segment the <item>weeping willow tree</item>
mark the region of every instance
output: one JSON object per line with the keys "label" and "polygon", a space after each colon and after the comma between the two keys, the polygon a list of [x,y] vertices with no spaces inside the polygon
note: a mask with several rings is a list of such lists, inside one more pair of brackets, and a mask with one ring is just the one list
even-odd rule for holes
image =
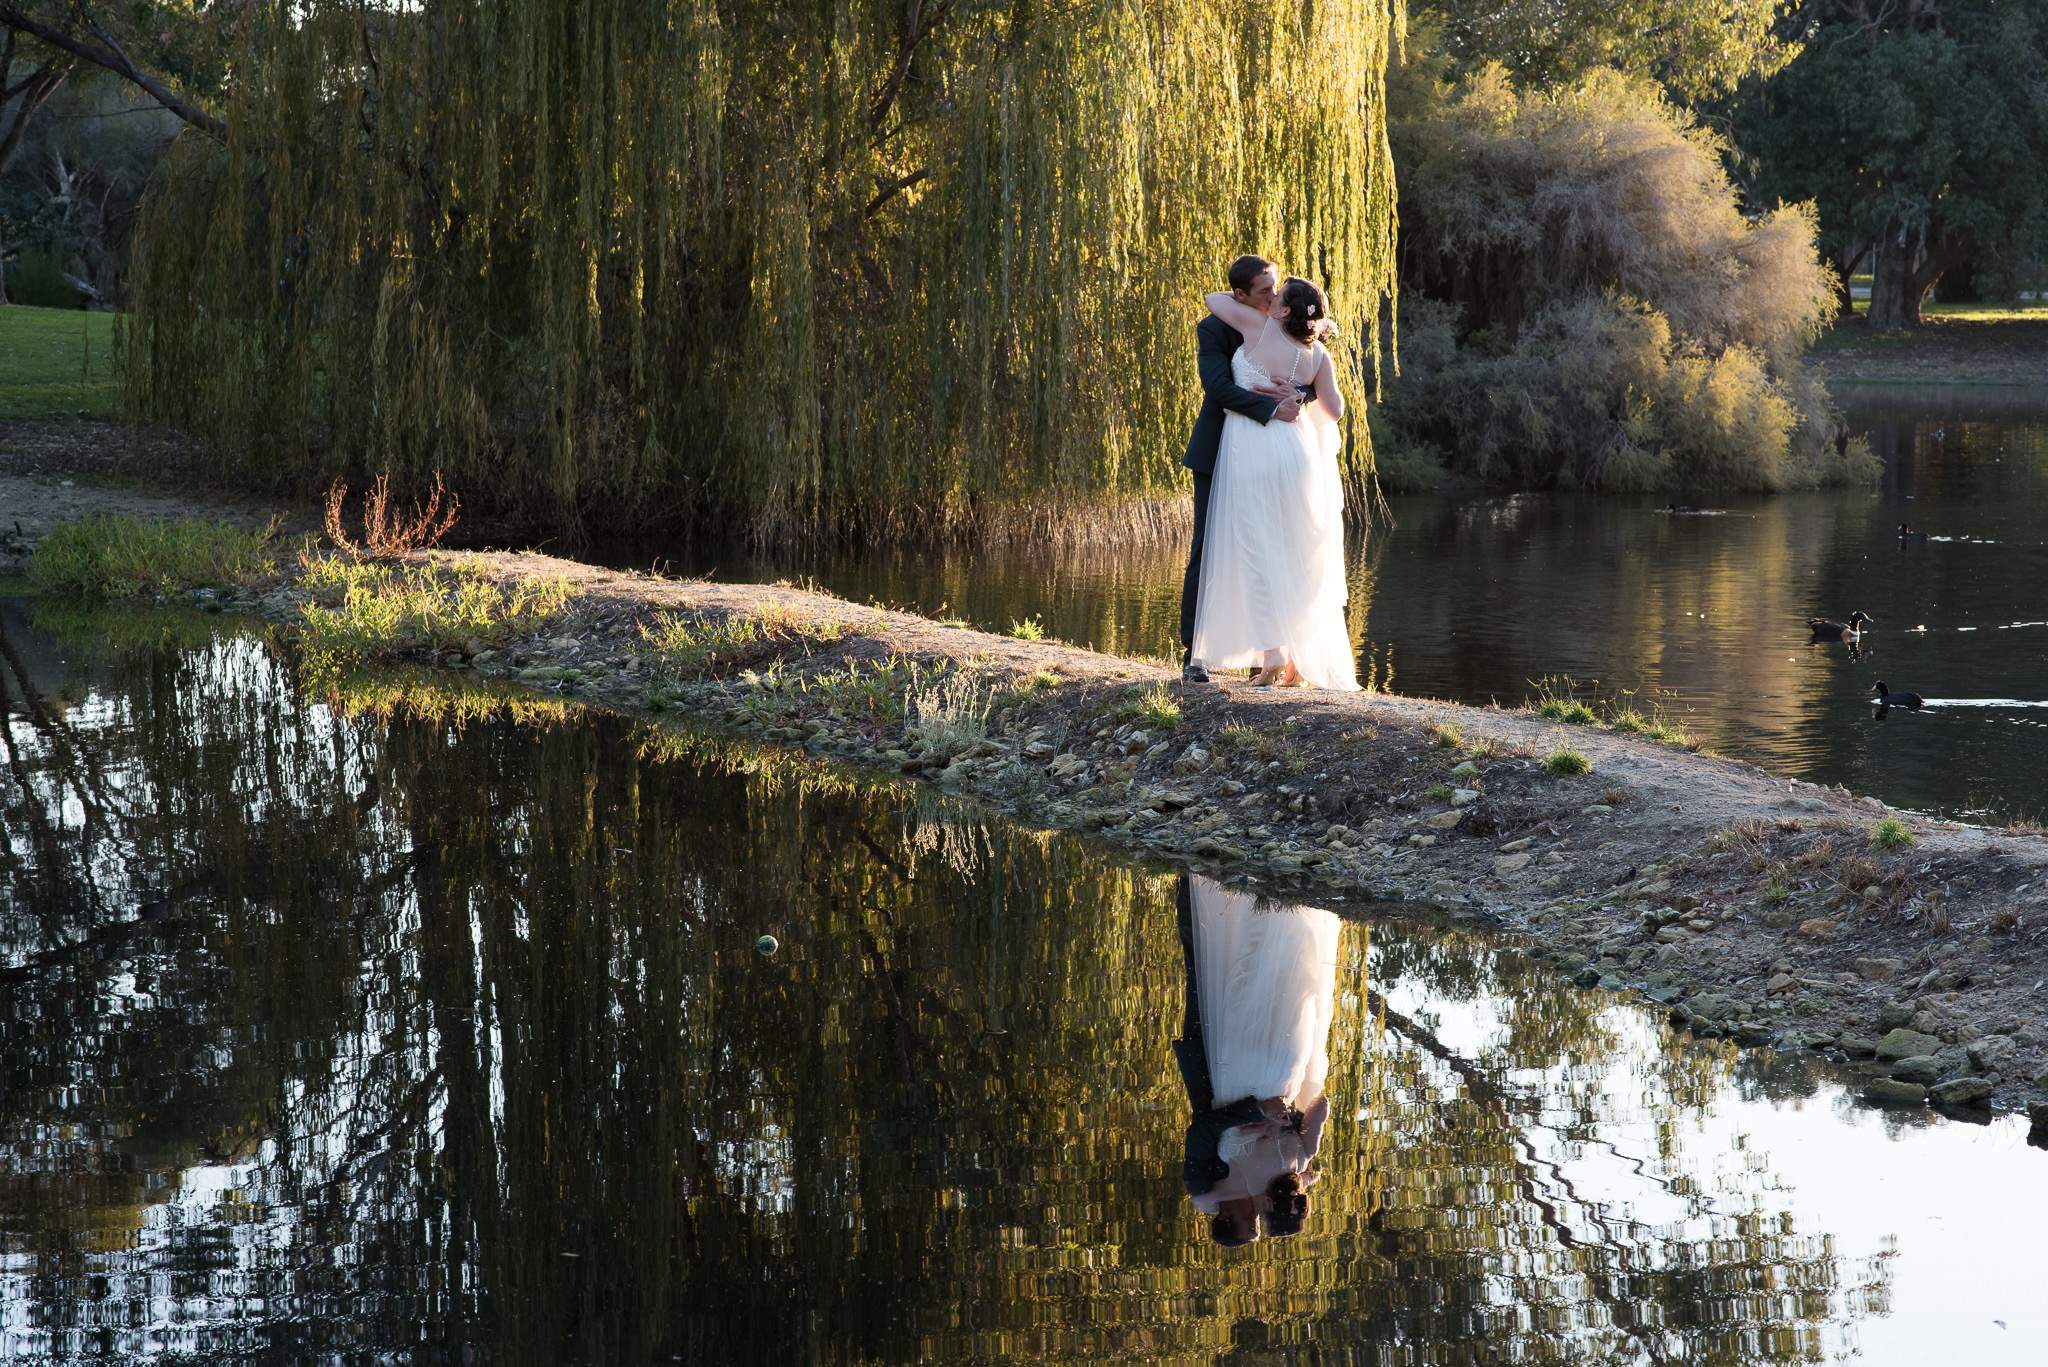
{"label": "weeping willow tree", "polygon": [[[599,517],[681,527],[744,526],[758,536],[941,534],[1176,489],[1178,447],[1198,405],[1191,326],[1231,255],[1256,249],[1325,284],[1363,357],[1393,290],[1393,182],[1384,134],[1384,73],[1399,0],[440,0],[400,4],[301,0],[252,6],[236,26],[223,142],[192,135],[171,160],[141,225],[125,365],[134,415],[195,429],[236,473],[290,486],[388,470],[400,484],[439,468],[470,495],[567,527]],[[1347,456],[1354,481],[1372,470],[1362,423]]]}

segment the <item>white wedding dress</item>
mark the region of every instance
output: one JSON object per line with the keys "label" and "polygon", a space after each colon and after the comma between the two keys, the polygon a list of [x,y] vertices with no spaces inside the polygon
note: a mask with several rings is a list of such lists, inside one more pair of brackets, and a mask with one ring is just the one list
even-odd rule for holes
{"label": "white wedding dress", "polygon": [[[1318,405],[1310,404],[1295,422],[1259,422],[1234,412],[1226,413],[1210,494],[1191,657],[1212,669],[1262,666],[1277,662],[1276,652],[1284,652],[1309,685],[1327,690],[1358,691],[1354,654],[1344,611],[1348,596],[1344,561],[1342,484],[1337,462],[1342,433]],[[1286,342],[1269,320],[1257,339],[1232,357],[1234,379],[1241,386],[1273,383],[1274,375],[1250,355],[1307,357],[1312,354]]]}
{"label": "white wedding dress", "polygon": [[[1213,1097],[1218,1106],[1244,1098],[1284,1098],[1300,1111],[1309,1111],[1325,1093],[1341,920],[1333,913],[1315,908],[1262,903],[1251,895],[1229,891],[1208,878],[1194,877],[1190,883],[1197,984]],[[1307,1183],[1317,1143],[1270,1123],[1236,1126],[1223,1134],[1217,1155],[1230,1165],[1230,1174],[1194,1202],[1197,1208],[1212,1214],[1227,1200],[1263,1192],[1272,1178],[1284,1172],[1302,1173]]]}

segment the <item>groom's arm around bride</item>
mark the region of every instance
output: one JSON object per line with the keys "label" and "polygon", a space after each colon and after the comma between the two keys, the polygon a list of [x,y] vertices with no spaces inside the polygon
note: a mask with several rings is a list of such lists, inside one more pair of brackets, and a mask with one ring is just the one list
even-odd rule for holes
{"label": "groom's arm around bride", "polygon": [[[1211,313],[1197,325],[1198,373],[1205,398],[1181,463],[1193,472],[1194,492],[1193,523],[1189,561],[1184,578],[1180,620],[1184,675],[1191,682],[1207,682],[1206,672],[1188,658],[1192,642],[1210,487],[1227,411],[1237,412],[1264,424],[1272,420],[1293,421],[1300,414],[1300,396],[1282,398],[1244,388],[1235,382],[1231,358],[1244,343],[1243,335]],[[1259,256],[1241,256],[1231,264],[1227,277],[1234,297],[1262,311],[1269,306],[1278,283],[1277,268]]]}

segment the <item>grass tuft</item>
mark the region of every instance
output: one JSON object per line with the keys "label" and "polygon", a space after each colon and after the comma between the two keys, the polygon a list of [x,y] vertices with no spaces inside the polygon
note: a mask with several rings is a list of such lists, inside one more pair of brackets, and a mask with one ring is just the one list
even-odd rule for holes
{"label": "grass tuft", "polygon": [[1029,617],[1020,621],[1012,620],[1009,633],[1013,638],[1032,641],[1040,641],[1045,639],[1045,633],[1041,620],[1036,617]]}
{"label": "grass tuft", "polygon": [[1571,725],[1597,725],[1599,720],[1593,710],[1573,696],[1576,685],[1569,677],[1548,678],[1530,683],[1538,690],[1536,701],[1532,705],[1534,711],[1545,718]]}
{"label": "grass tuft", "polygon": [[1894,817],[1886,817],[1875,823],[1870,832],[1869,843],[1871,848],[1887,852],[1909,847],[1917,843],[1917,838],[1903,822]]}
{"label": "grass tuft", "polygon": [[986,721],[992,700],[971,677],[955,673],[924,687],[907,691],[903,708],[910,720],[905,730],[908,741],[922,746],[927,758],[940,762],[969,750],[987,737]]}
{"label": "grass tuft", "polygon": [[1178,727],[1182,715],[1179,703],[1161,684],[1148,686],[1134,686],[1126,691],[1125,699],[1110,708],[1110,715],[1120,721],[1135,723],[1147,730],[1170,730]]}
{"label": "grass tuft", "polygon": [[1439,748],[1456,748],[1463,743],[1463,728],[1457,724],[1432,717],[1424,722],[1424,731]]}
{"label": "grass tuft", "polygon": [[1568,744],[1562,742],[1543,760],[1545,770],[1553,775],[1566,776],[1582,775],[1590,771],[1591,763],[1586,755]]}
{"label": "grass tuft", "polygon": [[276,580],[280,574],[274,525],[260,534],[244,531],[225,522],[149,520],[110,516],[58,521],[44,536],[30,564],[29,579],[40,591],[112,598],[185,591],[197,588],[256,585]]}

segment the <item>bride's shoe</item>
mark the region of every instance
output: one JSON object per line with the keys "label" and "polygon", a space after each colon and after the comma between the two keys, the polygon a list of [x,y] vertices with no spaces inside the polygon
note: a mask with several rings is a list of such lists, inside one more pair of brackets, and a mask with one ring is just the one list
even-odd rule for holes
{"label": "bride's shoe", "polygon": [[1264,669],[1251,679],[1248,686],[1262,688],[1280,686],[1284,686],[1282,676],[1285,666],[1273,666]]}
{"label": "bride's shoe", "polygon": [[1273,686],[1280,687],[1308,687],[1307,682],[1290,660],[1278,671]]}

